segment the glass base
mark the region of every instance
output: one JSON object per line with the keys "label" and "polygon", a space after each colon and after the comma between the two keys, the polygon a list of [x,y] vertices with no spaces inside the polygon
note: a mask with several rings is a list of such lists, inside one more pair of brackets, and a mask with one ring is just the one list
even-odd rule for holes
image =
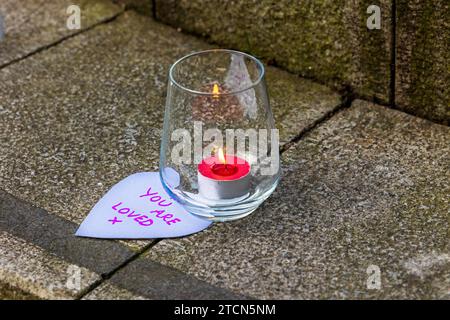
{"label": "glass base", "polygon": [[225,215],[223,215],[205,214],[197,211],[190,211],[187,207],[188,212],[195,216],[204,220],[206,220],[214,222],[225,222],[237,220],[245,217],[249,215],[254,212],[257,208],[257,207],[244,212],[240,212],[232,213],[234,212],[229,212]]}
{"label": "glass base", "polygon": [[245,199],[245,196],[240,199],[235,199],[216,201],[216,205],[204,205],[200,206],[197,204],[186,202],[182,205],[186,210],[193,215],[202,219],[215,222],[222,222],[231,221],[243,218],[254,212],[272,193],[275,189],[279,181],[276,181],[271,188],[262,194],[258,194],[258,196]]}

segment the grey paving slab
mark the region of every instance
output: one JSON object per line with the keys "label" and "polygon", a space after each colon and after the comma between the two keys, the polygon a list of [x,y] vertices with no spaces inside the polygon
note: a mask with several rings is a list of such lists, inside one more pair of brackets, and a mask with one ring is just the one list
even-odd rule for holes
{"label": "grey paving slab", "polygon": [[267,71],[267,79],[269,94],[277,128],[280,130],[280,143],[283,144],[294,138],[305,129],[309,128],[317,122],[321,120],[328,114],[337,108],[342,102],[339,94],[322,85],[313,82],[293,75],[289,73],[276,68],[269,67]]}
{"label": "grey paving slab", "polygon": [[22,290],[12,286],[9,284],[0,282],[0,300],[37,300],[40,298]]}
{"label": "grey paving slab", "polygon": [[83,297],[82,300],[146,300],[147,298],[141,296],[129,291],[125,289],[120,288],[112,284],[108,281],[103,282],[103,283]]}
{"label": "grey paving slab", "polygon": [[[2,16],[4,37],[0,42],[0,67],[13,61],[24,57],[35,51],[48,46],[64,38],[79,32],[103,21],[113,18],[122,11],[122,8],[108,0],[79,0],[75,1],[67,0],[42,0],[30,1],[2,0],[0,3],[0,15]],[[81,22],[80,29],[70,30],[67,26],[67,20],[70,15],[66,10],[71,5],[78,5],[81,13]]]}
{"label": "grey paving slab", "polygon": [[[157,169],[167,69],[175,59],[192,51],[209,47],[205,43],[131,12],[126,12],[116,20],[90,30],[0,70],[0,113],[1,185],[7,192],[0,192],[1,230],[40,247],[47,253],[105,275],[135,254],[117,242],[73,237],[77,226],[95,203],[111,185],[133,172]],[[329,89],[273,68],[269,68],[268,75],[275,115],[281,124],[282,139],[288,140],[335,108],[340,102],[339,96]],[[155,297],[161,288],[161,297],[202,296],[192,286],[197,285],[212,297],[228,296],[225,290],[218,290],[197,280],[153,263],[144,284],[135,279],[131,281],[136,296]],[[111,290],[127,290],[127,273],[120,273],[113,278],[118,284],[105,285],[88,296],[111,294]],[[167,271],[170,277],[159,280],[158,287],[151,287],[152,277]],[[171,293],[178,280],[186,285]],[[132,243],[141,248],[146,242]],[[19,290],[29,291],[27,285]]]}
{"label": "grey paving slab", "polygon": [[188,275],[175,269],[158,263],[146,258],[141,258],[132,262],[114,274],[108,282],[116,287],[123,288],[134,293],[135,295],[142,296],[148,299],[159,299],[163,300],[168,299],[186,299],[190,300],[203,299],[211,300],[216,299],[236,300],[249,299],[244,295],[239,293],[235,293],[225,288],[217,287],[190,275]]}
{"label": "grey paving slab", "polygon": [[[2,244],[0,247],[0,282],[4,283],[13,288],[19,288],[24,291],[37,298],[46,299],[71,299],[75,298],[81,294],[93,283],[100,280],[100,276],[85,268],[71,264],[51,254],[39,247],[5,232],[0,231],[0,240]],[[17,298],[15,294],[10,294],[13,290],[9,288],[8,293],[4,295],[0,290],[0,298]],[[31,298],[28,294],[25,298]]]}
{"label": "grey paving slab", "polygon": [[[135,252],[128,248],[114,241],[103,240],[75,237],[74,234],[78,225],[65,219],[49,213],[42,209],[37,208],[0,190],[0,231],[8,233],[16,237],[40,247],[44,250],[69,262],[75,264],[88,268],[101,275],[109,273],[134,256]],[[20,256],[21,252],[16,246],[15,253]]]}
{"label": "grey paving slab", "polygon": [[[298,143],[283,154],[283,176],[279,188],[260,208],[247,218],[233,223],[218,224],[203,232],[187,238],[161,241],[148,252],[148,258],[187,273],[211,284],[258,298],[448,298],[450,289],[448,279],[450,273],[449,222],[450,168],[448,158],[450,151],[450,128],[376,105],[357,100],[351,107],[342,111],[309,133]],[[379,268],[380,284],[379,289],[366,285],[372,279],[367,272]]]}
{"label": "grey paving slab", "polygon": [[[99,198],[116,182],[135,172],[157,170],[167,74],[170,64],[178,58],[195,50],[210,48],[207,44],[193,37],[182,34],[170,27],[157,23],[146,17],[127,11],[112,22],[99,26],[69,39],[56,46],[0,70],[0,179],[1,188],[17,197],[75,223],[80,223]],[[282,131],[282,140],[288,140],[335,108],[340,102],[339,95],[324,87],[273,68],[268,68],[268,79],[275,115]]]}
{"label": "grey paving slab", "polygon": [[[0,190],[0,240],[4,243],[0,250],[0,298],[31,298],[60,299],[73,298],[82,296],[86,299],[134,299],[205,298],[240,298],[240,296],[198,280],[181,272],[146,259],[132,262],[117,272],[114,272],[136,255],[131,249],[115,241],[80,238],[74,236],[77,225],[64,219],[32,206]],[[101,276],[114,274],[112,278],[101,283]],[[88,288],[93,290],[84,295]],[[79,273],[81,278],[75,278]]]}

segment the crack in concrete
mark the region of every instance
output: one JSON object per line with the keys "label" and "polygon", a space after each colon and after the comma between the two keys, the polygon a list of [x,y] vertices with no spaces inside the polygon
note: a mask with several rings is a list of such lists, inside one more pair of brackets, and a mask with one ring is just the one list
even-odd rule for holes
{"label": "crack in concrete", "polygon": [[123,10],[112,16],[93,24],[87,28],[81,29],[75,32],[65,36],[48,44],[42,46],[25,54],[22,56],[14,59],[1,65],[0,66],[0,70],[14,64],[26,59],[37,54],[45,51],[62,43],[67,40],[77,36],[83,33],[93,29],[98,26],[102,25],[107,24],[116,20],[120,16],[127,10]]}
{"label": "crack in concrete", "polygon": [[396,0],[392,0],[391,7],[391,42],[390,55],[391,53],[390,60],[391,58],[390,65],[390,88],[389,103],[392,108],[396,109],[396,44],[396,36],[397,32],[396,27],[397,29],[396,22]]}
{"label": "crack in concrete", "polygon": [[288,150],[298,142],[305,136],[315,129],[321,125],[326,122],[337,114],[350,107],[353,102],[356,98],[355,94],[350,87],[346,87],[341,94],[341,103],[332,110],[328,112],[318,119],[306,127],[297,135],[288,142],[280,146],[280,155],[281,155]]}
{"label": "crack in concrete", "polygon": [[79,294],[75,300],[81,300],[87,295],[96,289],[106,281],[110,279],[115,274],[119,271],[126,267],[131,263],[143,256],[147,252],[154,246],[163,239],[156,239],[145,246],[137,252],[132,256],[124,261],[119,265],[106,274],[101,275],[101,279],[93,283]]}
{"label": "crack in concrete", "polygon": [[[359,97],[348,85],[341,94],[341,103],[305,128],[288,142],[280,146],[280,155],[287,151],[304,137],[316,128],[326,122],[337,114],[350,107],[353,101]],[[82,299],[112,277],[119,271],[123,269],[144,255],[163,239],[156,239],[144,247],[110,271],[101,275],[101,278],[92,284],[77,296],[77,300]],[[93,29],[98,26],[114,21],[127,10],[122,10],[113,16],[98,22],[84,29],[61,38],[49,44],[36,49],[18,58],[12,60],[0,66],[0,70],[8,66],[26,59],[29,57],[58,45],[66,40]],[[392,5],[392,17],[391,24],[392,28],[391,55],[390,73],[391,71],[390,88],[389,103],[387,104],[380,101],[371,101],[378,104],[387,105],[397,110],[395,103],[395,91],[396,49],[396,2],[393,0]],[[153,4],[152,9],[152,14],[154,19],[160,22],[157,18],[156,3],[152,0]],[[320,80],[316,79],[310,78],[313,82],[324,84]],[[366,97],[364,100],[369,101],[373,100]]]}

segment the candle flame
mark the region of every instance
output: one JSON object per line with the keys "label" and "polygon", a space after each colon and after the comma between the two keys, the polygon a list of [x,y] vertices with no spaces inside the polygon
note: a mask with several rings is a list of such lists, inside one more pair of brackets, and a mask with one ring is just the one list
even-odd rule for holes
{"label": "candle flame", "polygon": [[224,153],[223,148],[219,148],[217,154],[217,156],[220,162],[224,164],[226,164],[226,159]]}
{"label": "candle flame", "polygon": [[212,89],[213,96],[214,98],[218,98],[219,94],[219,88],[218,84],[215,83],[213,86],[213,91]]}

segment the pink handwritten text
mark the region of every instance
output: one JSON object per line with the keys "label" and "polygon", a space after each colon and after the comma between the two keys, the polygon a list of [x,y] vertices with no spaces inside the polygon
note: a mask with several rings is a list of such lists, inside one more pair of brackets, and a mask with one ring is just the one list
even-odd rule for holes
{"label": "pink handwritten text", "polygon": [[158,203],[159,206],[166,207],[172,205],[172,202],[167,203],[167,201],[161,197],[158,193],[159,192],[151,192],[152,187],[149,187],[149,188],[145,194],[138,196],[141,197],[149,197],[149,201],[156,203]]}
{"label": "pink handwritten text", "polygon": [[148,216],[143,214],[137,213],[133,210],[129,208],[125,207],[118,207],[122,205],[122,202],[120,202],[111,207],[113,208],[112,209],[118,212],[119,214],[127,216],[129,218],[134,218],[134,221],[138,222],[141,226],[150,226],[153,224],[153,220]]}

